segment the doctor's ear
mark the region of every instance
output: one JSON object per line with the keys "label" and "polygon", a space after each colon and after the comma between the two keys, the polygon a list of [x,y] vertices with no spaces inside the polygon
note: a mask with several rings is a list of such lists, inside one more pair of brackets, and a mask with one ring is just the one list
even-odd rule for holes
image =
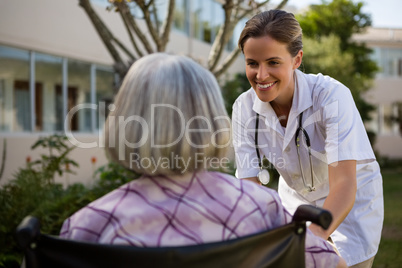
{"label": "doctor's ear", "polygon": [[300,68],[298,67],[300,66],[302,62],[303,52],[304,51],[300,50],[299,51],[295,57],[292,59],[294,59],[293,68],[294,69]]}

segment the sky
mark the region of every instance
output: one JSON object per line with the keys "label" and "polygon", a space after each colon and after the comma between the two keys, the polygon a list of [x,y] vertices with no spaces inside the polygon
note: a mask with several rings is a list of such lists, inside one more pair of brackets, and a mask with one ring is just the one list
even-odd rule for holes
{"label": "sky", "polygon": [[[363,12],[370,14],[372,19],[372,27],[402,28],[402,0],[353,0],[353,2],[364,2]],[[287,5],[292,5],[298,8],[304,8],[311,4],[320,4],[322,0],[289,0]],[[279,0],[274,0],[270,3],[279,3]]]}

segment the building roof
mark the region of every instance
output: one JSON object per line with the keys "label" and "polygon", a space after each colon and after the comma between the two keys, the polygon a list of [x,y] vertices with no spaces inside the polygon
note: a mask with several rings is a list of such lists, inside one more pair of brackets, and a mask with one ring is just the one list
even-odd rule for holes
{"label": "building roof", "polygon": [[393,44],[398,44],[402,45],[402,28],[376,28],[370,27],[363,33],[354,35],[352,39],[358,42],[374,43]]}

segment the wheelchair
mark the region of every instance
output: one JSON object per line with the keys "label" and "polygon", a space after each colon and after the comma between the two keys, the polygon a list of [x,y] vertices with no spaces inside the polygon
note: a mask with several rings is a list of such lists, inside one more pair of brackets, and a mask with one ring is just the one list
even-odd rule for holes
{"label": "wheelchair", "polygon": [[166,247],[138,247],[123,245],[116,245],[100,244],[64,239],[54,236],[41,233],[39,220],[31,216],[26,216],[16,229],[16,239],[18,244],[24,251],[24,258],[23,267],[31,268],[44,267],[76,268],[131,267],[162,267],[166,268],[175,267],[197,268],[206,267],[211,268],[219,267],[226,268],[237,267],[241,268],[262,267],[295,267],[299,268],[305,266],[305,246],[306,222],[309,221],[319,225],[326,230],[332,221],[332,217],[329,211],[309,205],[300,205],[295,213],[291,223],[277,228],[231,240],[207,243],[198,245]]}

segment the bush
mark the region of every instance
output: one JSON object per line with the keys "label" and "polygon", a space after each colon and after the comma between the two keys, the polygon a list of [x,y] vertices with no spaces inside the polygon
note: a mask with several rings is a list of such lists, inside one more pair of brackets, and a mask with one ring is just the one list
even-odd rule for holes
{"label": "bush", "polygon": [[65,143],[67,137],[57,135],[41,138],[30,148],[34,149],[41,147],[49,149],[49,155],[45,154],[41,155],[40,159],[33,162],[28,162],[26,168],[20,168],[14,176],[15,178],[0,189],[0,218],[2,219],[0,223],[0,247],[2,251],[0,254],[0,267],[19,267],[19,262],[21,255],[14,239],[15,228],[26,215],[30,214],[46,200],[54,200],[61,196],[63,189],[61,185],[54,183],[54,178],[56,174],[62,175],[65,172],[72,172],[68,167],[69,165],[76,166],[79,165],[67,157],[68,153],[75,147],[68,147]]}
{"label": "bush", "polygon": [[41,232],[49,234],[58,235],[64,220],[84,206],[125,183],[138,177],[138,175],[116,164],[111,163],[98,169],[95,174],[99,178],[91,188],[79,183],[71,185],[64,189],[61,184],[55,183],[54,179],[57,174],[61,176],[64,172],[74,173],[70,167],[78,167],[77,163],[67,157],[74,147],[69,147],[65,144],[67,137],[55,135],[53,136],[41,138],[31,147],[34,151],[37,147],[48,148],[48,154],[41,155],[39,160],[27,163],[26,167],[18,170],[11,181],[3,186],[0,190],[0,249],[0,267],[19,267],[23,254],[16,244],[14,236],[15,229],[25,216],[30,215],[36,216],[41,221]]}

